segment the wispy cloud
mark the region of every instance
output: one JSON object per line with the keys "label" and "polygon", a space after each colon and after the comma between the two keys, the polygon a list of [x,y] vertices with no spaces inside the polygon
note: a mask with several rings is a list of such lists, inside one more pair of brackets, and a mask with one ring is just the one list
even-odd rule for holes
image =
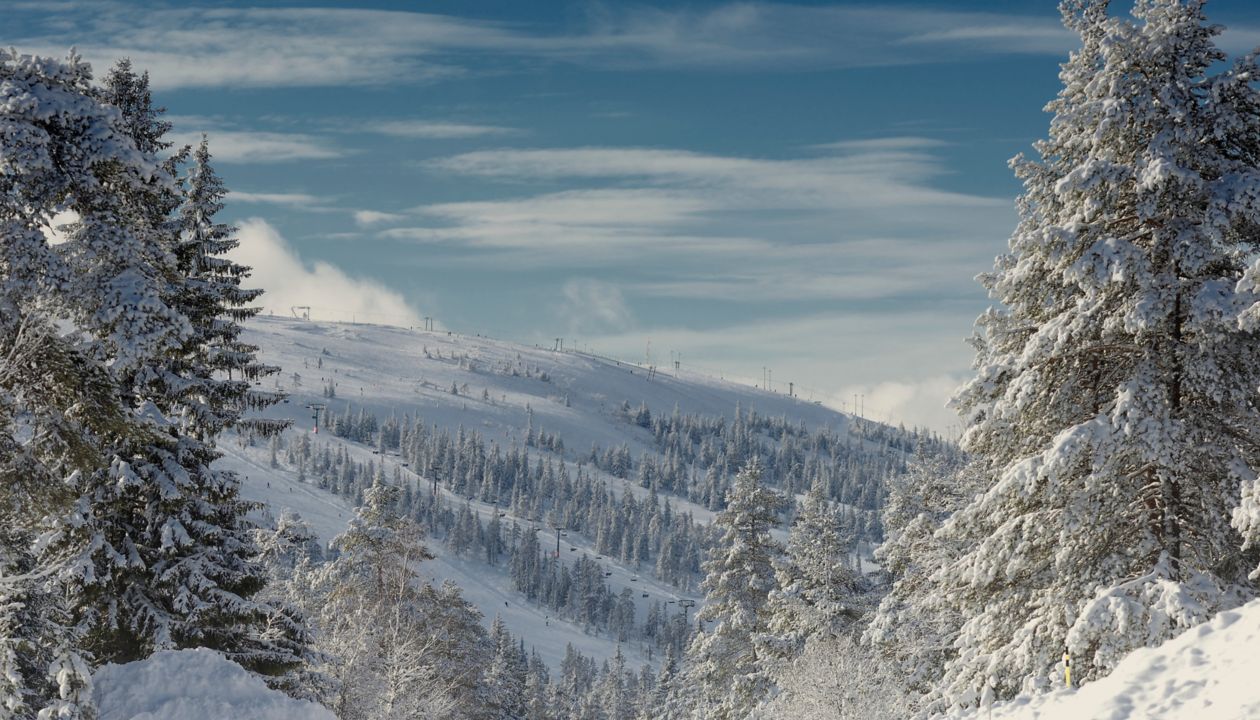
{"label": "wispy cloud", "polygon": [[406,221],[408,216],[400,214],[390,213],[372,210],[355,210],[353,213],[353,218],[356,224],[361,227],[371,227],[383,224],[391,224]]}
{"label": "wispy cloud", "polygon": [[[238,130],[211,130],[206,133],[209,138],[211,153],[216,161],[224,163],[271,163],[338,158],[344,156],[345,152],[316,137],[304,134]],[[173,132],[167,137],[177,144],[194,144],[201,141],[201,133]]]}
{"label": "wispy cloud", "polygon": [[522,131],[514,128],[489,125],[417,120],[380,120],[363,123],[362,127],[365,131],[396,137],[426,139],[463,139],[516,134]]}
{"label": "wispy cloud", "polygon": [[565,283],[562,289],[563,300],[559,314],[567,321],[570,334],[584,335],[593,333],[622,332],[635,325],[635,319],[619,287],[610,283],[591,278],[572,278]]}
{"label": "wispy cloud", "polygon": [[327,199],[304,193],[254,193],[233,190],[229,192],[228,201],[234,203],[260,204],[275,205],[300,209],[328,209],[328,203]]}
{"label": "wispy cloud", "polygon": [[[764,197],[764,193],[774,193],[774,202],[791,206],[862,206],[935,205],[989,207],[1008,202],[935,189],[920,181],[941,173],[940,165],[928,154],[914,151],[905,139],[889,139],[882,145],[849,144],[846,154],[784,160],[721,156],[686,151],[645,148],[504,149],[471,152],[431,162],[433,167],[465,174],[508,179],[604,178],[642,179],[660,184],[696,184]],[[928,147],[924,141],[916,138],[917,148]]]}
{"label": "wispy cloud", "polygon": [[518,25],[429,13],[345,8],[236,8],[149,3],[101,2],[90,15],[15,8],[42,21],[41,30],[18,40],[24,47],[57,53],[75,43],[90,60],[107,63],[126,55],[151,72],[158,88],[304,86],[426,82],[457,77],[490,65],[501,72],[512,58],[529,58],[601,68],[687,68],[720,71],[758,69],[841,68],[943,62],[996,54],[1065,54],[1076,42],[1052,13],[1033,15],[937,10],[906,6],[817,7],[763,3],[736,3],[701,9],[662,9],[639,5],[593,6],[584,20],[550,32]]}
{"label": "wispy cloud", "polygon": [[629,295],[737,302],[796,301],[864,301],[877,299],[979,295],[970,278],[988,262],[1013,221],[1010,200],[940,190],[933,184],[944,171],[935,151],[943,144],[926,138],[894,137],[833,143],[820,155],[781,159],[739,157],[650,148],[507,149],[464,153],[431,162],[430,169],[496,180],[512,189],[526,183],[582,183],[592,187],[488,201],[429,204],[412,209],[416,221],[381,231],[380,237],[478,251],[429,261],[540,268],[637,268],[618,284]]}
{"label": "wispy cloud", "polygon": [[[167,139],[177,146],[199,144],[204,134],[209,142],[209,148],[214,161],[231,164],[263,164],[339,158],[346,155],[346,151],[336,145],[327,137],[299,132],[263,130],[244,126],[235,118],[197,115],[171,115],[166,118],[172,123],[173,129]],[[271,194],[270,201],[281,205],[282,194]],[[255,195],[255,202],[267,202],[267,194]]]}

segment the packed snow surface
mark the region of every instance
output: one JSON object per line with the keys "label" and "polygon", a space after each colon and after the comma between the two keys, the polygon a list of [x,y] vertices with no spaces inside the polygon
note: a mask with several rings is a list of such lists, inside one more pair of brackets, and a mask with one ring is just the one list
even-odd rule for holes
{"label": "packed snow surface", "polygon": [[206,649],[158,652],[144,660],[120,665],[108,664],[94,674],[95,697],[102,720],[336,720],[332,712],[315,703],[296,700],[269,688],[258,678],[216,652]]}
{"label": "packed snow surface", "polygon": [[[1260,601],[1255,601],[1236,610],[1223,613],[1156,648],[1137,650],[1123,660],[1110,676],[1077,689],[1017,699],[993,706],[992,720],[1253,720],[1260,715]],[[989,720],[987,710],[958,716],[967,720]]]}

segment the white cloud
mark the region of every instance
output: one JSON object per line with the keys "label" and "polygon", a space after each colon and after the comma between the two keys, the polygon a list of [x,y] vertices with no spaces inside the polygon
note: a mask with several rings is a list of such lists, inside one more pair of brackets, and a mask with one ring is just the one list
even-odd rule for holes
{"label": "white cloud", "polygon": [[361,227],[368,227],[383,224],[390,224],[400,222],[405,220],[409,217],[405,215],[369,210],[357,210],[353,212],[353,216],[355,223]]}
{"label": "white cloud", "polygon": [[[727,156],[654,148],[504,149],[464,153],[433,161],[428,166],[444,171],[496,179],[513,186],[541,181],[581,182],[598,187],[500,200],[426,205],[412,210],[425,225],[385,229],[383,237],[497,252],[475,254],[475,261],[509,267],[604,267],[652,258],[652,271],[619,283],[633,295],[746,302],[785,300],[850,300],[921,296],[932,293],[980,295],[970,278],[991,262],[993,252],[1014,222],[1011,200],[938,190],[933,183],[945,170],[934,152],[943,144],[926,138],[893,137],[834,143],[824,156],[779,159]],[[472,261],[473,254],[453,255],[451,262]]]}
{"label": "white cloud", "polygon": [[847,154],[784,160],[722,156],[670,149],[590,147],[562,149],[506,149],[469,152],[430,162],[431,167],[469,175],[513,179],[583,178],[588,179],[640,179],[659,184],[688,184],[721,189],[727,194],[740,193],[735,202],[790,203],[790,207],[890,207],[916,205],[990,207],[1009,204],[1008,200],[982,197],[934,189],[923,182],[943,171],[932,155],[907,148],[864,147],[855,143]]}
{"label": "white cloud", "polygon": [[314,319],[343,321],[358,320],[405,326],[420,324],[421,313],[411,307],[399,293],[374,280],[350,276],[332,264],[320,261],[309,263],[301,258],[276,230],[264,220],[253,218],[239,222],[240,245],[229,255],[233,260],[253,268],[248,284],[266,290],[260,302],[264,308],[277,314],[288,314],[291,306],[312,306],[311,315]]}
{"label": "white cloud", "polygon": [[1260,48],[1260,28],[1252,26],[1244,26],[1234,25],[1226,27],[1219,37],[1218,44],[1225,52],[1233,54],[1241,54],[1253,52]]}
{"label": "white cloud", "polygon": [[910,136],[894,136],[856,140],[846,140],[813,145],[814,149],[850,152],[865,152],[918,150],[944,147],[949,143],[933,138]]}
{"label": "white cloud", "polygon": [[362,127],[367,131],[396,137],[426,139],[460,139],[507,135],[518,133],[517,129],[499,126],[415,120],[382,120],[365,123]]}
{"label": "white cloud", "polygon": [[[337,158],[343,156],[344,152],[328,143],[325,139],[305,134],[216,129],[206,129],[213,161],[225,163],[270,163]],[[171,132],[168,139],[177,145],[195,145],[201,141],[202,133]]]}
{"label": "white cloud", "polygon": [[231,202],[254,204],[269,204],[304,209],[323,208],[326,204],[326,200],[316,196],[304,193],[253,193],[231,190],[226,199]]}
{"label": "white cloud", "polygon": [[566,282],[562,289],[563,299],[560,314],[568,322],[570,334],[621,332],[634,325],[634,318],[619,288],[609,283],[589,278],[574,278]]}
{"label": "white cloud", "polygon": [[957,413],[945,406],[966,379],[965,375],[941,375],[920,379],[910,378],[898,381],[885,381],[867,385],[846,385],[823,403],[828,406],[848,412],[854,412],[855,395],[864,416],[874,420],[930,428],[950,439],[957,440],[961,435],[961,421]]}

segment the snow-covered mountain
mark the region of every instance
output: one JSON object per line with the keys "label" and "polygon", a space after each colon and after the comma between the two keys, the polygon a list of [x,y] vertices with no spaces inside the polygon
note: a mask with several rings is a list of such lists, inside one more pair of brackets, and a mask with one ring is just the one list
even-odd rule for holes
{"label": "snow-covered mountain", "polygon": [[[432,479],[398,452],[332,434],[329,427],[316,428],[316,412],[325,424],[343,416],[406,417],[434,431],[476,433],[498,448],[525,447],[532,432],[562,440],[563,448],[529,450],[572,470],[589,459],[591,448],[627,447],[631,458],[662,456],[652,430],[627,420],[625,407],[647,407],[654,413],[733,420],[737,412],[780,419],[791,427],[848,439],[866,457],[887,458],[890,467],[903,461],[904,448],[882,445],[872,427],[898,434],[815,403],[679,369],[658,370],[582,353],[524,346],[483,337],[382,326],[327,323],[263,317],[250,322],[243,339],[260,347],[260,359],[283,369],[260,389],[281,389],[290,397],[267,413],[294,422],[282,441],[286,446],[305,438],[312,446],[345,453],[350,461],[381,466],[386,477],[400,477],[419,492],[430,492]],[[490,622],[496,615],[555,667],[570,646],[600,661],[621,649],[633,666],[654,659],[659,652],[632,638],[621,644],[610,632],[562,618],[539,602],[529,602],[514,586],[506,562],[494,566],[452,551],[436,537],[429,544],[438,556],[421,570],[435,582],[455,581]],[[682,587],[654,577],[650,564],[632,563],[598,552],[592,535],[568,531],[558,538],[546,518],[529,517],[494,503],[456,495],[453,486],[443,482],[439,494],[453,509],[466,505],[483,525],[498,517],[503,526],[538,527],[540,545],[571,567],[581,558],[599,563],[610,593],[633,597],[637,622],[643,622],[652,603],[674,613],[700,601],[698,578]],[[301,514],[325,542],[342,530],[353,511],[354,499],[325,490],[283,460],[273,464],[271,447],[223,438],[221,464],[240,473],[246,498],[266,503],[272,517],[289,508]],[[652,491],[632,479],[626,480],[588,465],[584,469],[604,483],[615,497],[628,490],[645,504]],[[677,495],[667,495],[674,513],[689,513],[697,524],[709,523],[715,510]]]}

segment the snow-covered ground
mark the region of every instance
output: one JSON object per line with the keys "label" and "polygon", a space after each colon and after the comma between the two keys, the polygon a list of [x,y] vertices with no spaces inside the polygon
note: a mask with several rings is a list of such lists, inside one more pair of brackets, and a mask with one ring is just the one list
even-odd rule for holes
{"label": "snow-covered ground", "polygon": [[102,720],[335,720],[333,713],[318,704],[296,700],[266,687],[262,680],[214,651],[203,649],[158,652],[142,661],[101,667],[94,675],[94,694]]}
{"label": "snow-covered ground", "polygon": [[[1156,648],[1137,650],[1123,660],[1112,675],[1074,690],[1065,690],[994,705],[991,716],[993,720],[1256,720],[1260,713],[1260,601],[1255,601],[1236,610],[1223,613]],[[987,709],[956,716],[966,720],[989,720]]]}
{"label": "snow-covered ground", "polygon": [[[270,409],[268,416],[287,417],[295,423],[290,433],[313,432],[311,403],[326,404],[329,416],[362,408],[383,419],[391,414],[419,416],[427,425],[474,430],[505,447],[514,442],[522,447],[531,412],[534,428],[562,436],[570,462],[588,453],[593,442],[604,448],[628,444],[634,458],[653,447],[647,431],[630,424],[619,413],[623,401],[637,408],[644,401],[654,413],[680,412],[732,417],[736,408],[805,422],[809,428],[845,428],[850,418],[821,405],[684,370],[650,373],[645,368],[591,355],[518,345],[488,338],[374,325],[355,325],[260,317],[248,323],[243,339],[260,347],[260,360],[283,368],[281,373],[266,380],[262,389],[281,389],[290,394],[289,402]],[[618,649],[615,640],[552,616],[547,609],[527,603],[513,588],[506,570],[451,556],[439,542],[430,547],[439,556],[421,568],[433,582],[454,581],[490,623],[498,615],[554,668],[563,657],[567,643],[597,660],[609,659]],[[265,503],[275,515],[287,507],[299,512],[326,542],[342,530],[354,510],[349,501],[299,481],[291,470],[270,468],[265,447],[243,448],[227,437],[219,445],[226,456],[219,462],[243,476],[245,498]],[[632,589],[641,621],[653,600],[701,600],[696,593],[684,593],[608,558],[602,558],[613,593]],[[391,478],[399,459],[374,455],[371,448],[320,433],[317,441],[343,445],[356,460],[385,463]],[[596,557],[592,539],[573,533],[561,539],[561,558],[572,561],[583,555]],[[701,523],[713,519],[710,510],[673,498],[677,511],[689,511]],[[633,641],[621,648],[632,666],[649,660]],[[645,494],[647,490],[607,475],[611,488]],[[475,501],[470,506],[486,521],[498,509]],[[555,542],[554,531],[542,527],[539,537],[544,546]],[[406,479],[421,481],[409,468],[399,468]],[[502,520],[528,526],[530,520],[508,516]],[[324,397],[327,384],[333,383],[335,398]],[[453,505],[465,501],[450,495]]]}

